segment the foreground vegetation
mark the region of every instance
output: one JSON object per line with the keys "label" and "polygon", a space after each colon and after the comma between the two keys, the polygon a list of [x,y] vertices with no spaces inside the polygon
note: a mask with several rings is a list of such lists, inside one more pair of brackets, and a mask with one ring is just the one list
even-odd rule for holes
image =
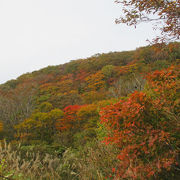
{"label": "foreground vegetation", "polygon": [[5,179],[81,179],[180,179],[180,162],[179,158],[180,150],[179,87],[179,72],[180,44],[175,42],[167,45],[161,44],[154,46],[143,47],[134,51],[107,53],[109,54],[98,54],[86,59],[81,59],[62,65],[48,67],[35,72],[22,75],[16,80],[12,80],[0,86],[0,137],[2,140],[0,147],[0,178]]}

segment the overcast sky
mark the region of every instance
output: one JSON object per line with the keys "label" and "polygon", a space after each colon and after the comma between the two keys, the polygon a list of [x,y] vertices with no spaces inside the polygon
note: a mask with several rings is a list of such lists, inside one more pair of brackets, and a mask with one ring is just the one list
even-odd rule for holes
{"label": "overcast sky", "polygon": [[104,53],[112,51],[116,51],[131,50],[141,46],[147,45],[146,38],[151,39],[154,34],[150,24],[139,25],[135,30],[133,27],[128,27],[125,25],[115,25],[115,19],[119,17],[121,13],[119,5],[115,4],[113,0],[0,0],[0,83],[3,83],[8,80],[13,79],[24,73],[33,71],[51,65],[56,65],[65,63],[75,59],[88,57],[98,53]]}

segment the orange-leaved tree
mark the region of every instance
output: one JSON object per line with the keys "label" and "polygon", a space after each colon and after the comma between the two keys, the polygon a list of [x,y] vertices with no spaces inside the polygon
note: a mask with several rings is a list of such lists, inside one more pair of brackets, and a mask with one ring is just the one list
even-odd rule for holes
{"label": "orange-leaved tree", "polygon": [[[124,14],[125,15],[116,20],[116,23],[124,23],[130,26],[132,25],[136,26],[138,24],[142,22],[154,22],[158,23],[159,28],[162,35],[164,35],[160,38],[155,39],[158,40],[176,40],[180,38],[180,0],[115,0],[115,2],[119,4],[119,3],[122,4],[122,9]],[[156,23],[154,27],[155,28],[157,28]]]}
{"label": "orange-leaved tree", "polygon": [[116,104],[107,106],[100,111],[101,119],[101,123],[107,128],[109,135],[105,138],[105,142],[114,144],[119,147],[119,154],[117,158],[120,160],[119,167],[113,170],[116,175],[122,178],[147,179],[153,176],[155,177],[163,170],[167,171],[171,169],[172,165],[177,166],[176,158],[179,151],[180,140],[179,136],[180,126],[178,117],[179,113],[178,102],[179,102],[178,97],[179,86],[178,71],[174,66],[162,71],[157,71],[147,76],[148,86],[146,92],[134,92],[126,99],[121,100]]}
{"label": "orange-leaved tree", "polygon": [[104,74],[100,71],[97,72],[97,73],[90,75],[89,76],[85,78],[87,85],[87,89],[90,90],[94,90],[94,91],[98,90],[102,88],[104,88],[105,84],[104,78]]}
{"label": "orange-leaved tree", "polygon": [[78,110],[83,106],[79,105],[70,105],[66,107],[65,106],[64,111],[63,109],[64,114],[63,118],[58,119],[56,122],[56,129],[60,130],[61,131],[74,130],[78,129],[78,128],[80,124],[79,117],[78,119],[77,114]]}

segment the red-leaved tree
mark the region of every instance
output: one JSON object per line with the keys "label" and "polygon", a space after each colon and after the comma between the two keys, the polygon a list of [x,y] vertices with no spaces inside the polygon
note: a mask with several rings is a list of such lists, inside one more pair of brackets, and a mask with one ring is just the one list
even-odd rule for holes
{"label": "red-leaved tree", "polygon": [[55,126],[57,127],[55,128],[61,131],[70,130],[77,129],[79,127],[80,123],[79,118],[78,120],[77,114],[78,110],[83,106],[77,105],[70,105],[66,107],[65,107],[63,111],[64,111],[64,115],[63,118],[62,118],[58,120],[57,121]]}
{"label": "red-leaved tree", "polygon": [[177,93],[179,89],[178,69],[173,67],[161,71],[157,71],[147,76],[149,86],[145,92],[134,92],[126,99],[121,100],[116,104],[107,106],[100,111],[101,118],[101,122],[107,129],[109,133],[105,139],[105,143],[109,144],[109,143],[117,145],[119,148],[119,154],[117,158],[120,160],[119,167],[113,170],[117,177],[139,179],[146,179],[155,176],[163,170],[170,170],[173,165],[177,165],[176,158],[178,153],[179,139],[178,132],[180,132],[180,126],[178,116],[178,100]]}

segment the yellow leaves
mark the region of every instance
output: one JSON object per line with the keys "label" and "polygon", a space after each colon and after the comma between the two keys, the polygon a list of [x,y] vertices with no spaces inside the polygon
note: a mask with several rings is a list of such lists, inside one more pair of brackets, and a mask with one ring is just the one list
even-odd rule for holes
{"label": "yellow leaves", "polygon": [[39,109],[41,112],[48,112],[53,109],[53,107],[51,103],[47,102],[44,102],[40,104]]}
{"label": "yellow leaves", "polygon": [[95,103],[97,101],[98,101],[102,100],[106,98],[106,92],[102,91],[91,91],[87,92],[82,95],[84,102],[88,104]]}
{"label": "yellow leaves", "polygon": [[15,129],[20,131],[25,130],[27,130],[33,128],[36,123],[36,121],[30,118],[23,121],[23,122],[13,127],[15,128]]}
{"label": "yellow leaves", "polygon": [[45,113],[46,112],[37,112],[33,114],[32,114],[30,118],[26,119],[21,123],[15,126],[15,129],[22,132],[25,132],[29,130],[32,131],[36,131],[47,128],[52,128],[54,125],[56,120],[62,117],[63,115],[63,111],[59,109],[54,109],[49,112]]}
{"label": "yellow leaves", "polygon": [[88,89],[93,90],[98,90],[104,87],[105,84],[104,77],[103,73],[100,71],[96,73],[89,76],[85,79],[87,83],[88,87]]}
{"label": "yellow leaves", "polygon": [[97,103],[98,108],[102,108],[108,105],[110,105],[118,102],[119,100],[115,98],[111,98],[111,99],[99,101]]}
{"label": "yellow leaves", "polygon": [[112,77],[112,76],[114,72],[114,68],[116,68],[112,65],[107,65],[102,68],[102,72],[106,78],[108,78]]}
{"label": "yellow leaves", "polygon": [[63,115],[64,114],[62,110],[58,109],[52,109],[54,110],[50,111],[48,115],[50,119],[54,119],[55,120],[61,118]]}
{"label": "yellow leaves", "polygon": [[82,118],[88,118],[93,116],[97,116],[98,114],[97,110],[97,106],[92,104],[90,105],[84,106],[77,112],[77,116],[81,117]]}

